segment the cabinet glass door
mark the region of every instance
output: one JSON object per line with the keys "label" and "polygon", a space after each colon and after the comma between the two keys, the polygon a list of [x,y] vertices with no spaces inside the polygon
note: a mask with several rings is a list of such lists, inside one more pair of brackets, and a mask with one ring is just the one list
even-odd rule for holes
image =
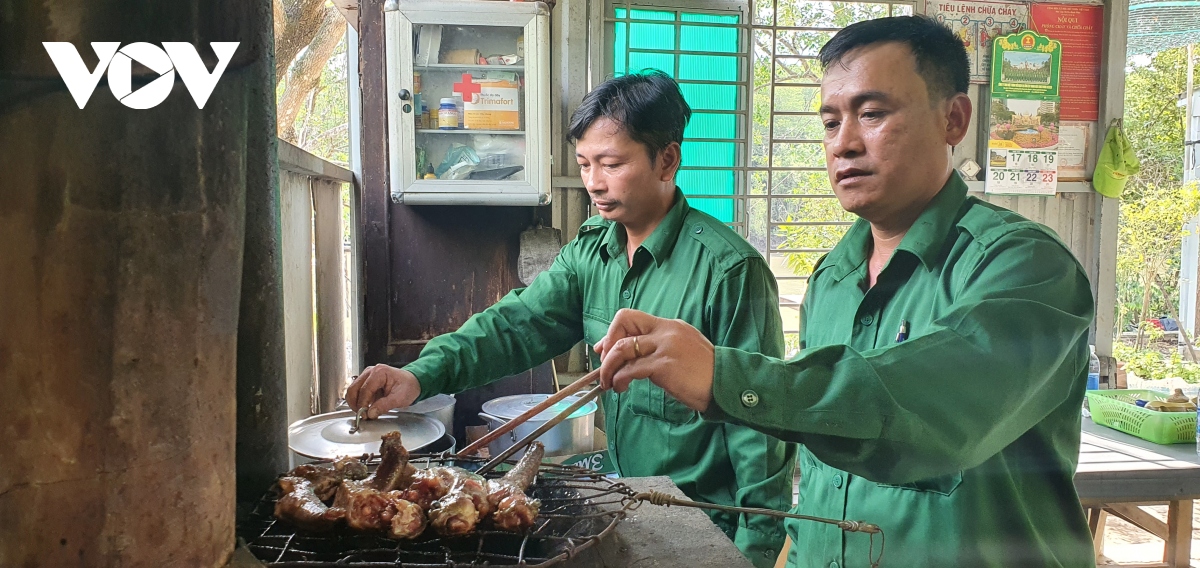
{"label": "cabinet glass door", "polygon": [[413,26],[417,48],[413,60],[415,168],[421,179],[456,180],[525,181],[526,139],[524,104],[525,76],[522,27],[419,24]]}
{"label": "cabinet glass door", "polygon": [[538,205],[548,203],[550,178],[548,136],[549,119],[548,32],[548,13],[541,3],[477,2],[412,2],[400,2],[397,10],[386,14],[388,29],[389,146],[392,195],[396,201],[409,204]]}

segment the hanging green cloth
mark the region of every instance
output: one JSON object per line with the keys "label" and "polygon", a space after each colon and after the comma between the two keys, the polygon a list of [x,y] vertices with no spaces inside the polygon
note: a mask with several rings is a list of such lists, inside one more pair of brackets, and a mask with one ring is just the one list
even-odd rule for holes
{"label": "hanging green cloth", "polygon": [[1096,191],[1105,196],[1115,198],[1121,194],[1129,177],[1138,173],[1141,167],[1137,156],[1123,130],[1120,120],[1116,119],[1110,125],[1106,135],[1105,143],[1101,149],[1093,177],[1093,185]]}

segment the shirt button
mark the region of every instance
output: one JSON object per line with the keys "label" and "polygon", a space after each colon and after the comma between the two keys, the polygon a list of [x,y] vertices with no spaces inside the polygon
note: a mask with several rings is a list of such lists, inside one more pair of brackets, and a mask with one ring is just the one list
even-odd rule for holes
{"label": "shirt button", "polygon": [[763,556],[767,558],[773,558],[777,557],[776,551],[769,549],[763,551]]}
{"label": "shirt button", "polygon": [[701,234],[703,231],[703,227],[701,226],[697,226],[696,228],[695,226],[694,232],[697,234]]}
{"label": "shirt button", "polygon": [[622,292],[622,298],[628,300],[631,296],[631,292],[628,290],[626,290]]}
{"label": "shirt button", "polygon": [[829,568],[839,568],[839,563],[835,561],[830,563]]}
{"label": "shirt button", "polygon": [[836,474],[833,479],[833,484],[835,488],[841,488],[843,485],[843,478],[840,474]]}
{"label": "shirt button", "polygon": [[874,320],[873,315],[867,314],[861,317],[859,321],[864,326],[868,326],[872,324]]}
{"label": "shirt button", "polygon": [[744,406],[748,407],[752,407],[756,406],[759,402],[759,395],[755,392],[751,390],[745,390],[741,395],[741,400]]}

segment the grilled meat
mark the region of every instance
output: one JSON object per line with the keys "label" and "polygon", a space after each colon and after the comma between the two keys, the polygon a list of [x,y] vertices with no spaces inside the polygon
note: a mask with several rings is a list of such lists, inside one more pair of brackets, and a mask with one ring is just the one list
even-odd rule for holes
{"label": "grilled meat", "polygon": [[344,517],[348,526],[354,529],[364,531],[385,532],[393,538],[414,538],[423,531],[425,523],[425,514],[420,507],[404,499],[399,491],[380,491],[372,488],[346,483],[339,489],[333,508],[344,510]]}
{"label": "grilled meat", "polygon": [[278,481],[284,495],[276,502],[275,516],[307,530],[328,531],[344,521],[351,529],[382,533],[393,539],[417,538],[429,524],[438,534],[449,536],[469,533],[489,516],[497,528],[517,532],[533,527],[541,503],[523,493],[535,480],[544,451],[542,444],[535,441],[515,467],[500,479],[489,481],[478,475],[456,467],[435,467],[418,471],[408,461],[408,451],[402,446],[400,433],[394,432],[383,436],[380,466],[369,476],[363,462],[353,458],[338,458],[331,467],[304,464],[294,469]]}
{"label": "grilled meat", "polygon": [[388,536],[395,539],[411,539],[420,536],[427,524],[427,517],[424,509],[417,505],[403,499],[399,491],[392,491],[388,493],[396,510],[392,514],[388,531]]}
{"label": "grilled meat", "polygon": [[283,477],[277,482],[284,495],[276,502],[274,513],[276,518],[286,520],[304,529],[320,532],[332,529],[345,518],[345,511],[339,508],[330,508],[319,498],[313,482],[302,477]]}
{"label": "grilled meat", "polygon": [[366,463],[357,458],[347,456],[336,459],[333,464],[333,470],[339,474],[345,479],[354,480],[361,480],[368,477],[368,469]]}
{"label": "grilled meat", "polygon": [[414,470],[408,463],[408,452],[401,443],[401,435],[399,431],[386,433],[382,438],[381,451],[381,461],[374,474],[362,480],[363,486],[380,491],[389,491],[407,484]]}
{"label": "grilled meat", "polygon": [[336,460],[331,468],[313,464],[303,464],[288,472],[284,477],[296,477],[305,479],[311,482],[313,491],[320,500],[326,503],[333,499],[338,488],[344,480],[361,480],[367,477],[367,469],[366,464],[356,458],[350,457],[343,457]]}
{"label": "grilled meat", "polygon": [[517,532],[532,527],[540,508],[540,501],[526,496],[525,491],[535,480],[544,452],[544,444],[534,441],[514,468],[505,474],[501,479],[489,481],[488,498],[493,510],[492,519],[496,527],[502,530]]}
{"label": "grilled meat", "polygon": [[471,532],[479,522],[490,513],[491,509],[485,484],[486,480],[478,475],[459,468],[443,468],[449,471],[440,474],[451,477],[452,484],[448,492],[433,503],[429,509],[430,522],[434,529],[443,535],[457,535]]}
{"label": "grilled meat", "polygon": [[[383,436],[381,447],[381,461],[375,472],[360,481],[343,481],[337,490],[333,506],[344,510],[347,525],[354,529],[368,531],[386,531],[397,538],[411,538],[418,534],[411,534],[412,528],[418,525],[423,530],[425,520],[422,508],[404,499],[402,494],[397,488],[408,483],[415,469],[408,462],[408,453],[401,443],[401,433],[389,432]],[[393,528],[393,520],[398,514],[400,519]]]}
{"label": "grilled meat", "polygon": [[419,505],[424,509],[428,509],[434,502],[443,497],[449,492],[455,479],[452,467],[432,467],[427,469],[417,471],[413,474],[411,483],[403,490],[404,498]]}
{"label": "grilled meat", "polygon": [[513,532],[520,532],[530,528],[534,525],[540,508],[540,501],[528,496],[524,493],[518,491],[501,500],[491,518],[495,527],[501,530]]}

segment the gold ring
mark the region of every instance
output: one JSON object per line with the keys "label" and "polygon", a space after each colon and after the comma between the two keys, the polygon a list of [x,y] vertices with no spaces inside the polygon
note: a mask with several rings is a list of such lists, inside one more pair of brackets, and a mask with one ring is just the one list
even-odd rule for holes
{"label": "gold ring", "polygon": [[638,336],[634,336],[633,339],[634,348],[635,354],[637,358],[641,358],[643,356],[638,342]]}

